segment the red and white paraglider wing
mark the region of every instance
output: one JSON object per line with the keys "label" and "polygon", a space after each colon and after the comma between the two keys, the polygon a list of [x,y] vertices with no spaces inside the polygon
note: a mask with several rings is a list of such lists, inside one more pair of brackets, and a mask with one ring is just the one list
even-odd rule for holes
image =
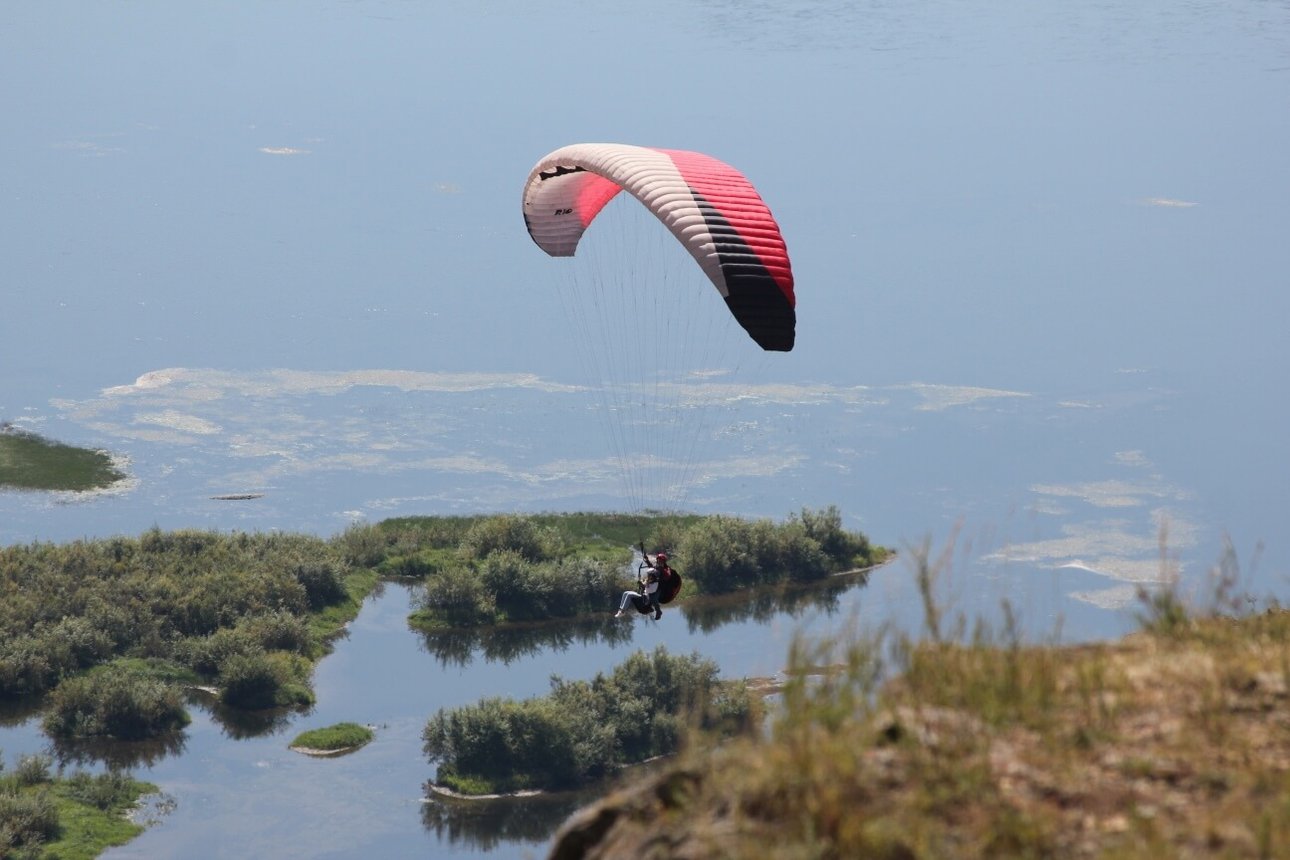
{"label": "red and white paraglider wing", "polygon": [[726,302],[735,319],[764,350],[791,351],[795,338],[795,299],[790,260],[777,224],[755,188],[739,171],[716,159],[700,153],[616,144],[574,144],[549,153],[531,171],[523,193],[523,213],[529,233],[538,246],[552,256],[572,256],[587,227],[619,190],[626,190],[658,217],[697,261]]}

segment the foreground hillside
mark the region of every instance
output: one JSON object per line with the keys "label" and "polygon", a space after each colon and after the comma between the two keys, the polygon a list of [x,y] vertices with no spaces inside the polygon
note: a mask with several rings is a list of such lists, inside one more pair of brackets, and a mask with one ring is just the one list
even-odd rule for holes
{"label": "foreground hillside", "polygon": [[553,841],[550,858],[737,858],[1236,857],[1290,858],[1290,612],[1277,609],[1244,617],[1191,618],[1168,597],[1153,604],[1143,630],[1117,643],[1070,647],[1030,647],[1008,633],[979,632],[973,645],[869,641],[815,648],[795,647],[781,715],[766,736],[744,737],[703,753],[700,745],[569,818]]}

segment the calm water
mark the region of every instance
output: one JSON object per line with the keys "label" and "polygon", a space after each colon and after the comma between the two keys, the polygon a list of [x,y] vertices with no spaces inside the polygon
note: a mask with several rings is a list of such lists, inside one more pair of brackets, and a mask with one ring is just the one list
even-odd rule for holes
{"label": "calm water", "polygon": [[[1248,591],[1288,597],[1286,444],[1290,244],[1290,5],[1285,2],[1141,3],[650,3],[602,8],[357,1],[325,4],[5,3],[0,25],[0,419],[64,442],[112,450],[132,477],[122,489],[90,497],[0,492],[0,541],[60,540],[181,527],[338,532],[351,522],[407,514],[623,507],[618,471],[553,292],[554,268],[523,234],[519,186],[539,156],[570,141],[609,140],[708,151],[748,173],[784,228],[798,282],[798,348],[742,369],[738,387],[712,396],[710,439],[689,502],[694,510],[776,517],[832,503],[877,542],[905,548],[928,540],[951,555],[944,593],[964,613],[991,611],[1005,595],[1022,607],[1029,630],[1081,640],[1116,635],[1130,626],[1134,587],[1159,581],[1162,524],[1168,565],[1198,589],[1230,538]],[[680,612],[621,641],[588,630],[566,643],[425,643],[404,628],[404,589],[391,587],[318,670],[319,707],[258,734],[199,708],[182,746],[138,766],[177,800],[176,812],[117,856],[539,856],[554,809],[520,808],[454,816],[420,802],[419,728],[433,710],[494,694],[542,694],[551,672],[584,678],[657,641],[713,656],[728,674],[776,672],[792,628],[918,618],[900,565],[816,610],[684,625]],[[337,761],[306,761],[284,750],[295,731],[342,718],[383,726],[371,748]],[[0,737],[8,757],[44,745],[31,717],[8,715]],[[263,493],[251,502],[214,501],[227,493]]]}

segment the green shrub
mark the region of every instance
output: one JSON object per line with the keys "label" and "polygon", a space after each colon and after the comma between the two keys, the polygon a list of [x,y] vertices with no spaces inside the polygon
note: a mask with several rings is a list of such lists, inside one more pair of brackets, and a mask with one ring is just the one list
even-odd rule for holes
{"label": "green shrub", "polygon": [[284,651],[307,655],[315,651],[317,643],[307,618],[282,611],[276,611],[265,614],[245,617],[239,621],[234,630],[265,651]]}
{"label": "green shrub", "polygon": [[0,856],[7,857],[12,849],[27,846],[37,846],[56,837],[59,831],[59,818],[55,801],[46,789],[34,792],[0,790]]}
{"label": "green shrub", "polygon": [[61,675],[60,667],[54,666],[38,641],[29,636],[23,636],[0,642],[0,696],[20,696],[44,691],[53,686]]}
{"label": "green shrub", "polygon": [[872,549],[866,536],[860,533],[847,531],[843,528],[839,509],[835,505],[819,511],[803,508],[797,518],[804,528],[807,536],[816,542],[829,560],[834,570],[842,570],[857,566],[865,566],[872,563]]}
{"label": "green shrub", "polygon": [[678,569],[701,593],[723,593],[743,588],[788,580],[801,582],[818,580],[833,572],[854,566],[862,547],[867,548],[867,539],[841,531],[840,515],[832,508],[819,514],[804,509],[801,515],[779,525],[767,519],[751,521],[736,518],[717,516],[704,519],[685,530],[677,548]]}
{"label": "green shrub", "polygon": [[348,597],[344,582],[346,569],[334,559],[323,557],[301,562],[295,565],[293,572],[296,579],[304,589],[308,607],[312,612],[342,602]]}
{"label": "green shrub", "polygon": [[560,561],[555,569],[558,587],[568,605],[578,609],[599,609],[615,603],[622,591],[620,568],[600,560],[587,557],[571,557]]}
{"label": "green shrub", "polygon": [[172,686],[117,666],[106,666],[87,675],[69,679],[51,693],[43,728],[52,735],[66,737],[93,737],[106,736],[124,740],[136,740],[151,737],[180,728],[189,722],[180,692]]}
{"label": "green shrub", "polygon": [[257,649],[246,653],[232,655],[221,667],[219,677],[221,702],[227,706],[253,710],[312,704],[313,696],[307,685],[311,664],[301,656],[279,651],[267,653]]}
{"label": "green shrub", "polygon": [[231,657],[250,653],[263,648],[254,639],[250,631],[245,629],[225,628],[206,636],[190,638],[182,641],[176,646],[176,656],[183,664],[188,666],[203,676],[212,677],[220,673],[221,668]]}
{"label": "green shrub", "polygon": [[66,780],[67,796],[76,801],[106,811],[122,808],[134,802],[138,792],[138,784],[127,774],[116,770],[94,775],[79,770]]}
{"label": "green shrub", "polygon": [[112,637],[96,627],[88,618],[70,616],[60,619],[56,623],[38,628],[38,635],[43,647],[56,651],[59,656],[58,663],[75,669],[88,668],[110,657],[114,649]]}
{"label": "green shrub", "polygon": [[497,791],[512,791],[541,785],[558,788],[572,785],[577,768],[569,732],[562,729],[561,718],[549,705],[538,700],[520,702],[499,698],[488,698],[474,706],[437,714],[427,725],[423,734],[424,748],[428,757],[445,761],[439,776],[449,780],[459,775],[485,782]]}
{"label": "green shrub", "polygon": [[708,593],[721,593],[760,583],[763,577],[762,565],[753,545],[753,525],[746,521],[729,517],[715,516],[704,520],[686,530],[677,549],[677,555],[685,564],[677,568],[697,590]]}
{"label": "green shrub", "polygon": [[385,533],[376,524],[351,524],[334,542],[342,556],[350,565],[358,567],[372,567],[379,563],[385,555],[387,546]]}
{"label": "green shrub", "polygon": [[677,750],[686,722],[694,716],[700,726],[744,729],[751,723],[754,710],[750,697],[729,691],[716,680],[716,664],[698,657],[673,657],[660,647],[651,654],[635,653],[608,676],[599,673],[592,682],[553,680],[550,696],[520,701],[489,697],[472,706],[438,712],[423,729],[424,752],[439,765],[436,780],[460,791],[510,791],[526,788],[570,788],[610,774],[623,765]]}
{"label": "green shrub", "polygon": [[50,768],[52,760],[48,755],[21,755],[14,773],[19,786],[32,786],[49,782],[50,777]]}
{"label": "green shrub", "polygon": [[558,562],[531,562],[514,550],[499,550],[489,554],[481,565],[481,576],[486,586],[493,594],[497,605],[512,620],[537,619],[571,614],[577,608],[571,608],[569,598],[560,579]]}
{"label": "green shrub", "polygon": [[557,529],[538,526],[531,518],[508,515],[500,515],[481,519],[468,529],[460,544],[460,551],[466,559],[483,560],[496,551],[513,551],[529,561],[538,561],[560,557],[564,551],[564,541]]}
{"label": "green shrub", "polygon": [[278,704],[278,696],[284,680],[266,654],[261,649],[231,655],[220,668],[219,679],[221,686],[220,700],[225,704],[234,707],[256,710],[271,708]]}
{"label": "green shrub", "polygon": [[428,579],[423,590],[415,602],[420,610],[439,616],[456,625],[468,625],[492,620],[496,611],[496,602],[493,594],[474,570],[466,566],[454,566],[445,569]]}
{"label": "green shrub", "polygon": [[18,636],[0,645],[0,695],[21,695],[45,691],[56,685],[61,678],[97,664],[111,655],[114,649],[112,638],[94,626],[87,618],[65,617],[53,623],[38,623],[28,635]]}

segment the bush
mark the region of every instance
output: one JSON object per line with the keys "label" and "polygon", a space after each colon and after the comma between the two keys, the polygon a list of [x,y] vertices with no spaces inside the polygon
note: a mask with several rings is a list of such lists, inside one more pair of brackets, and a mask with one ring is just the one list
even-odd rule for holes
{"label": "bush", "polygon": [[115,649],[112,637],[97,628],[88,618],[70,616],[63,618],[54,624],[41,629],[39,635],[44,647],[56,649],[60,656],[60,663],[78,669],[91,667],[110,657]]}
{"label": "bush", "polygon": [[306,618],[281,611],[243,618],[233,630],[243,635],[247,640],[265,651],[284,651],[307,655],[313,653],[317,643],[313,632]]}
{"label": "bush", "polygon": [[751,698],[716,682],[716,664],[698,657],[672,657],[661,646],[651,654],[633,654],[607,677],[599,673],[592,682],[566,682],[554,677],[550,696],[520,702],[492,697],[472,706],[438,712],[423,729],[424,754],[440,763],[436,780],[463,792],[510,791],[525,788],[570,788],[610,774],[623,765],[677,750],[689,715],[697,713],[700,726],[742,729],[751,723],[754,710]]}
{"label": "bush", "polygon": [[334,542],[338,547],[344,559],[350,564],[357,567],[372,567],[379,563],[385,555],[387,546],[384,532],[377,525],[356,523],[348,527]]}
{"label": "bush", "polygon": [[379,575],[383,577],[418,579],[423,579],[436,573],[442,568],[437,559],[443,551],[423,550],[409,555],[398,555],[385,558],[376,565],[376,569]]}
{"label": "bush", "polygon": [[67,793],[73,800],[106,811],[122,808],[134,802],[138,792],[137,784],[129,775],[119,771],[112,771],[95,775],[80,770],[67,780]]}
{"label": "bush", "polygon": [[686,530],[677,549],[677,555],[685,560],[682,575],[700,591],[707,593],[723,593],[759,583],[763,576],[760,560],[753,550],[753,525],[747,521],[723,516],[714,516],[699,523]]}
{"label": "bush", "polygon": [[8,857],[10,849],[26,846],[37,846],[56,837],[60,826],[56,804],[48,791],[26,792],[0,790],[0,857]]}
{"label": "bush", "polygon": [[61,670],[51,663],[48,655],[36,640],[29,636],[22,636],[0,643],[0,696],[20,696],[44,691],[57,683]]}
{"label": "bush", "polygon": [[450,781],[459,776],[470,778],[472,782],[483,781],[496,791],[510,791],[541,786],[557,788],[572,786],[577,769],[570,734],[562,728],[560,716],[548,704],[538,700],[519,702],[498,698],[488,698],[475,705],[448,712],[441,711],[428,723],[423,733],[424,749],[429,758],[444,761],[439,777]]}
{"label": "bush", "polygon": [[38,623],[29,635],[16,637],[0,646],[0,695],[22,695],[44,691],[55,686],[62,677],[97,664],[111,655],[114,647],[111,637],[94,627],[93,623],[85,618],[67,617],[53,623]]}
{"label": "bush", "polygon": [[281,651],[268,653],[257,649],[246,653],[231,656],[221,668],[219,679],[221,686],[220,701],[227,706],[253,710],[311,704],[314,698],[307,685],[310,664],[302,657]]}
{"label": "bush", "polygon": [[50,778],[50,768],[52,761],[48,755],[22,755],[13,774],[20,786],[32,786],[47,783]]}
{"label": "bush", "polygon": [[759,542],[757,549],[762,558],[763,570],[791,580],[800,582],[818,580],[828,575],[832,567],[829,559],[818,542],[809,535],[806,528],[799,522],[791,522],[777,527],[769,523],[759,524]]}
{"label": "bush", "polygon": [[228,706],[255,710],[271,708],[278,704],[278,696],[284,680],[263,651],[254,650],[230,656],[220,668],[221,701]]}
{"label": "bush", "polygon": [[703,520],[686,530],[678,546],[677,557],[684,559],[682,572],[698,591],[706,593],[723,593],[747,587],[788,580],[809,581],[821,579],[840,566],[832,560],[812,534],[813,529],[837,545],[841,538],[828,530],[829,519],[811,516],[811,525],[796,518],[779,525],[767,520],[749,521],[735,518],[716,516]]}
{"label": "bush", "polygon": [[558,563],[557,574],[560,589],[570,606],[579,609],[599,609],[609,605],[614,605],[623,590],[620,569],[603,561],[585,557],[565,559]]}
{"label": "bush", "polygon": [[486,586],[493,594],[496,604],[512,620],[537,619],[571,614],[570,600],[559,577],[559,568],[557,562],[531,562],[512,550],[499,550],[489,554],[481,566],[481,576]]}
{"label": "bush", "polygon": [[564,541],[559,532],[553,528],[539,526],[527,517],[504,515],[482,519],[468,529],[460,544],[460,550],[465,558],[481,561],[496,551],[511,551],[517,553],[526,560],[535,562],[558,557],[564,553]]}
{"label": "bush", "polygon": [[452,624],[467,625],[492,620],[496,611],[496,602],[493,594],[474,570],[466,566],[453,566],[445,569],[428,579],[416,602],[420,609],[442,617]]}
{"label": "bush", "polygon": [[64,737],[93,737],[106,736],[124,740],[136,740],[152,737],[180,728],[188,723],[189,718],[184,709],[182,696],[174,687],[120,667],[108,666],[100,670],[66,681],[51,693],[48,711],[44,719],[45,730],[52,735]]}
{"label": "bush", "polygon": [[805,529],[807,535],[817,543],[828,558],[833,569],[841,571],[856,566],[865,566],[872,563],[872,548],[866,536],[860,533],[847,532],[842,526],[840,511],[835,505],[819,511],[803,508],[798,518]]}
{"label": "bush", "polygon": [[221,668],[232,656],[248,654],[262,647],[253,639],[251,632],[245,629],[226,629],[217,631],[207,636],[190,638],[182,641],[176,645],[176,658],[203,676],[212,677],[220,673]]}
{"label": "bush", "polygon": [[315,611],[344,601],[349,597],[344,583],[345,571],[339,563],[329,558],[319,558],[297,564],[294,569],[294,577],[303,586],[309,609]]}

